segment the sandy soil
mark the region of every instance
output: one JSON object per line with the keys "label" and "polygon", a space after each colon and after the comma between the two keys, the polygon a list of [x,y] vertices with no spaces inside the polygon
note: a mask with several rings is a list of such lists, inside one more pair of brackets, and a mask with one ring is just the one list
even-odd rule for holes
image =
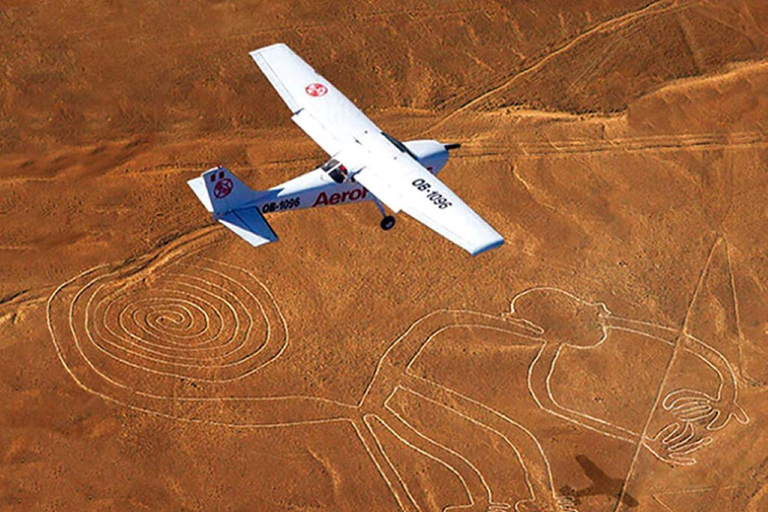
{"label": "sandy soil", "polygon": [[[768,31],[768,4],[760,0],[469,2],[368,2],[38,1],[4,0],[0,13],[0,336],[0,511],[140,510],[169,511],[341,510],[628,511],[768,511],[768,256]],[[297,127],[246,52],[277,41],[286,42],[364,109],[376,123],[402,139],[429,138],[464,143],[440,176],[507,238],[505,246],[475,259],[407,217],[385,234],[372,204],[270,217],[281,242],[254,250],[211,221],[184,183],[215,164],[225,164],[256,189],[269,187],[323,162],[325,156]]]}

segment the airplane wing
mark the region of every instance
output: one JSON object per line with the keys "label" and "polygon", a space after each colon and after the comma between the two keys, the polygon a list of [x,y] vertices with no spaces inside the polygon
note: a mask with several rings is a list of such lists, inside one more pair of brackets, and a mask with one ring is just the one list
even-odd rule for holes
{"label": "airplane wing", "polygon": [[409,157],[410,162],[395,162],[404,168],[402,172],[392,175],[393,162],[378,162],[371,164],[355,175],[355,179],[394,211],[401,210],[469,252],[473,256],[502,245],[504,241],[503,237],[488,224],[468,206],[452,191],[436,177]]}
{"label": "airplane wing", "polygon": [[504,239],[444,184],[387,136],[348,99],[329,82],[284,44],[276,44],[249,53],[294,115],[292,120],[331,156],[335,158],[353,173],[354,179],[395,212],[404,211],[416,219],[474,255],[501,245]]}
{"label": "airplane wing", "polygon": [[356,135],[371,131],[379,132],[379,128],[348,99],[326,79],[319,74],[285,44],[280,43],[250,52],[251,56],[294,115],[291,119],[331,156],[343,149],[346,145],[354,143]]}

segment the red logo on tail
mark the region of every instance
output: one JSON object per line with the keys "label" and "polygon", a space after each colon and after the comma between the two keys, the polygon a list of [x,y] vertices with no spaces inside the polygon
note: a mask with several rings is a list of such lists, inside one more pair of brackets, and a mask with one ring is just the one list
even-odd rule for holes
{"label": "red logo on tail", "polygon": [[231,192],[233,188],[233,184],[232,179],[226,178],[221,180],[215,185],[214,190],[214,195],[217,199],[221,199],[227,197]]}

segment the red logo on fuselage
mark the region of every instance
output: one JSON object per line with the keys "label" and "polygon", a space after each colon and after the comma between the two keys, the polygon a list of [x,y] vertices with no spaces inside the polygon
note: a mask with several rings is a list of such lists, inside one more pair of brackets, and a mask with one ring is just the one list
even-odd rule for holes
{"label": "red logo on fuselage", "polygon": [[367,189],[363,188],[358,188],[338,193],[334,193],[329,196],[324,192],[320,192],[312,206],[333,205],[350,201],[357,201],[367,197]]}
{"label": "red logo on fuselage", "polygon": [[231,192],[233,188],[233,182],[229,178],[225,178],[216,183],[214,190],[214,195],[217,199],[221,199],[227,197]]}
{"label": "red logo on fuselage", "polygon": [[322,84],[318,83],[312,83],[305,87],[306,93],[311,96],[316,97],[320,97],[325,95],[328,91],[327,87]]}

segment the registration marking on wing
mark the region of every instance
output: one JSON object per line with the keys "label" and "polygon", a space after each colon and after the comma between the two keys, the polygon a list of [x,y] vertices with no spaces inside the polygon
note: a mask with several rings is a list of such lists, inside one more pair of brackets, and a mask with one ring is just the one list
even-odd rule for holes
{"label": "registration marking on wing", "polygon": [[433,189],[431,184],[423,178],[417,178],[410,183],[418,190],[425,193],[427,199],[431,201],[440,209],[445,209],[450,207],[453,204],[438,191]]}

